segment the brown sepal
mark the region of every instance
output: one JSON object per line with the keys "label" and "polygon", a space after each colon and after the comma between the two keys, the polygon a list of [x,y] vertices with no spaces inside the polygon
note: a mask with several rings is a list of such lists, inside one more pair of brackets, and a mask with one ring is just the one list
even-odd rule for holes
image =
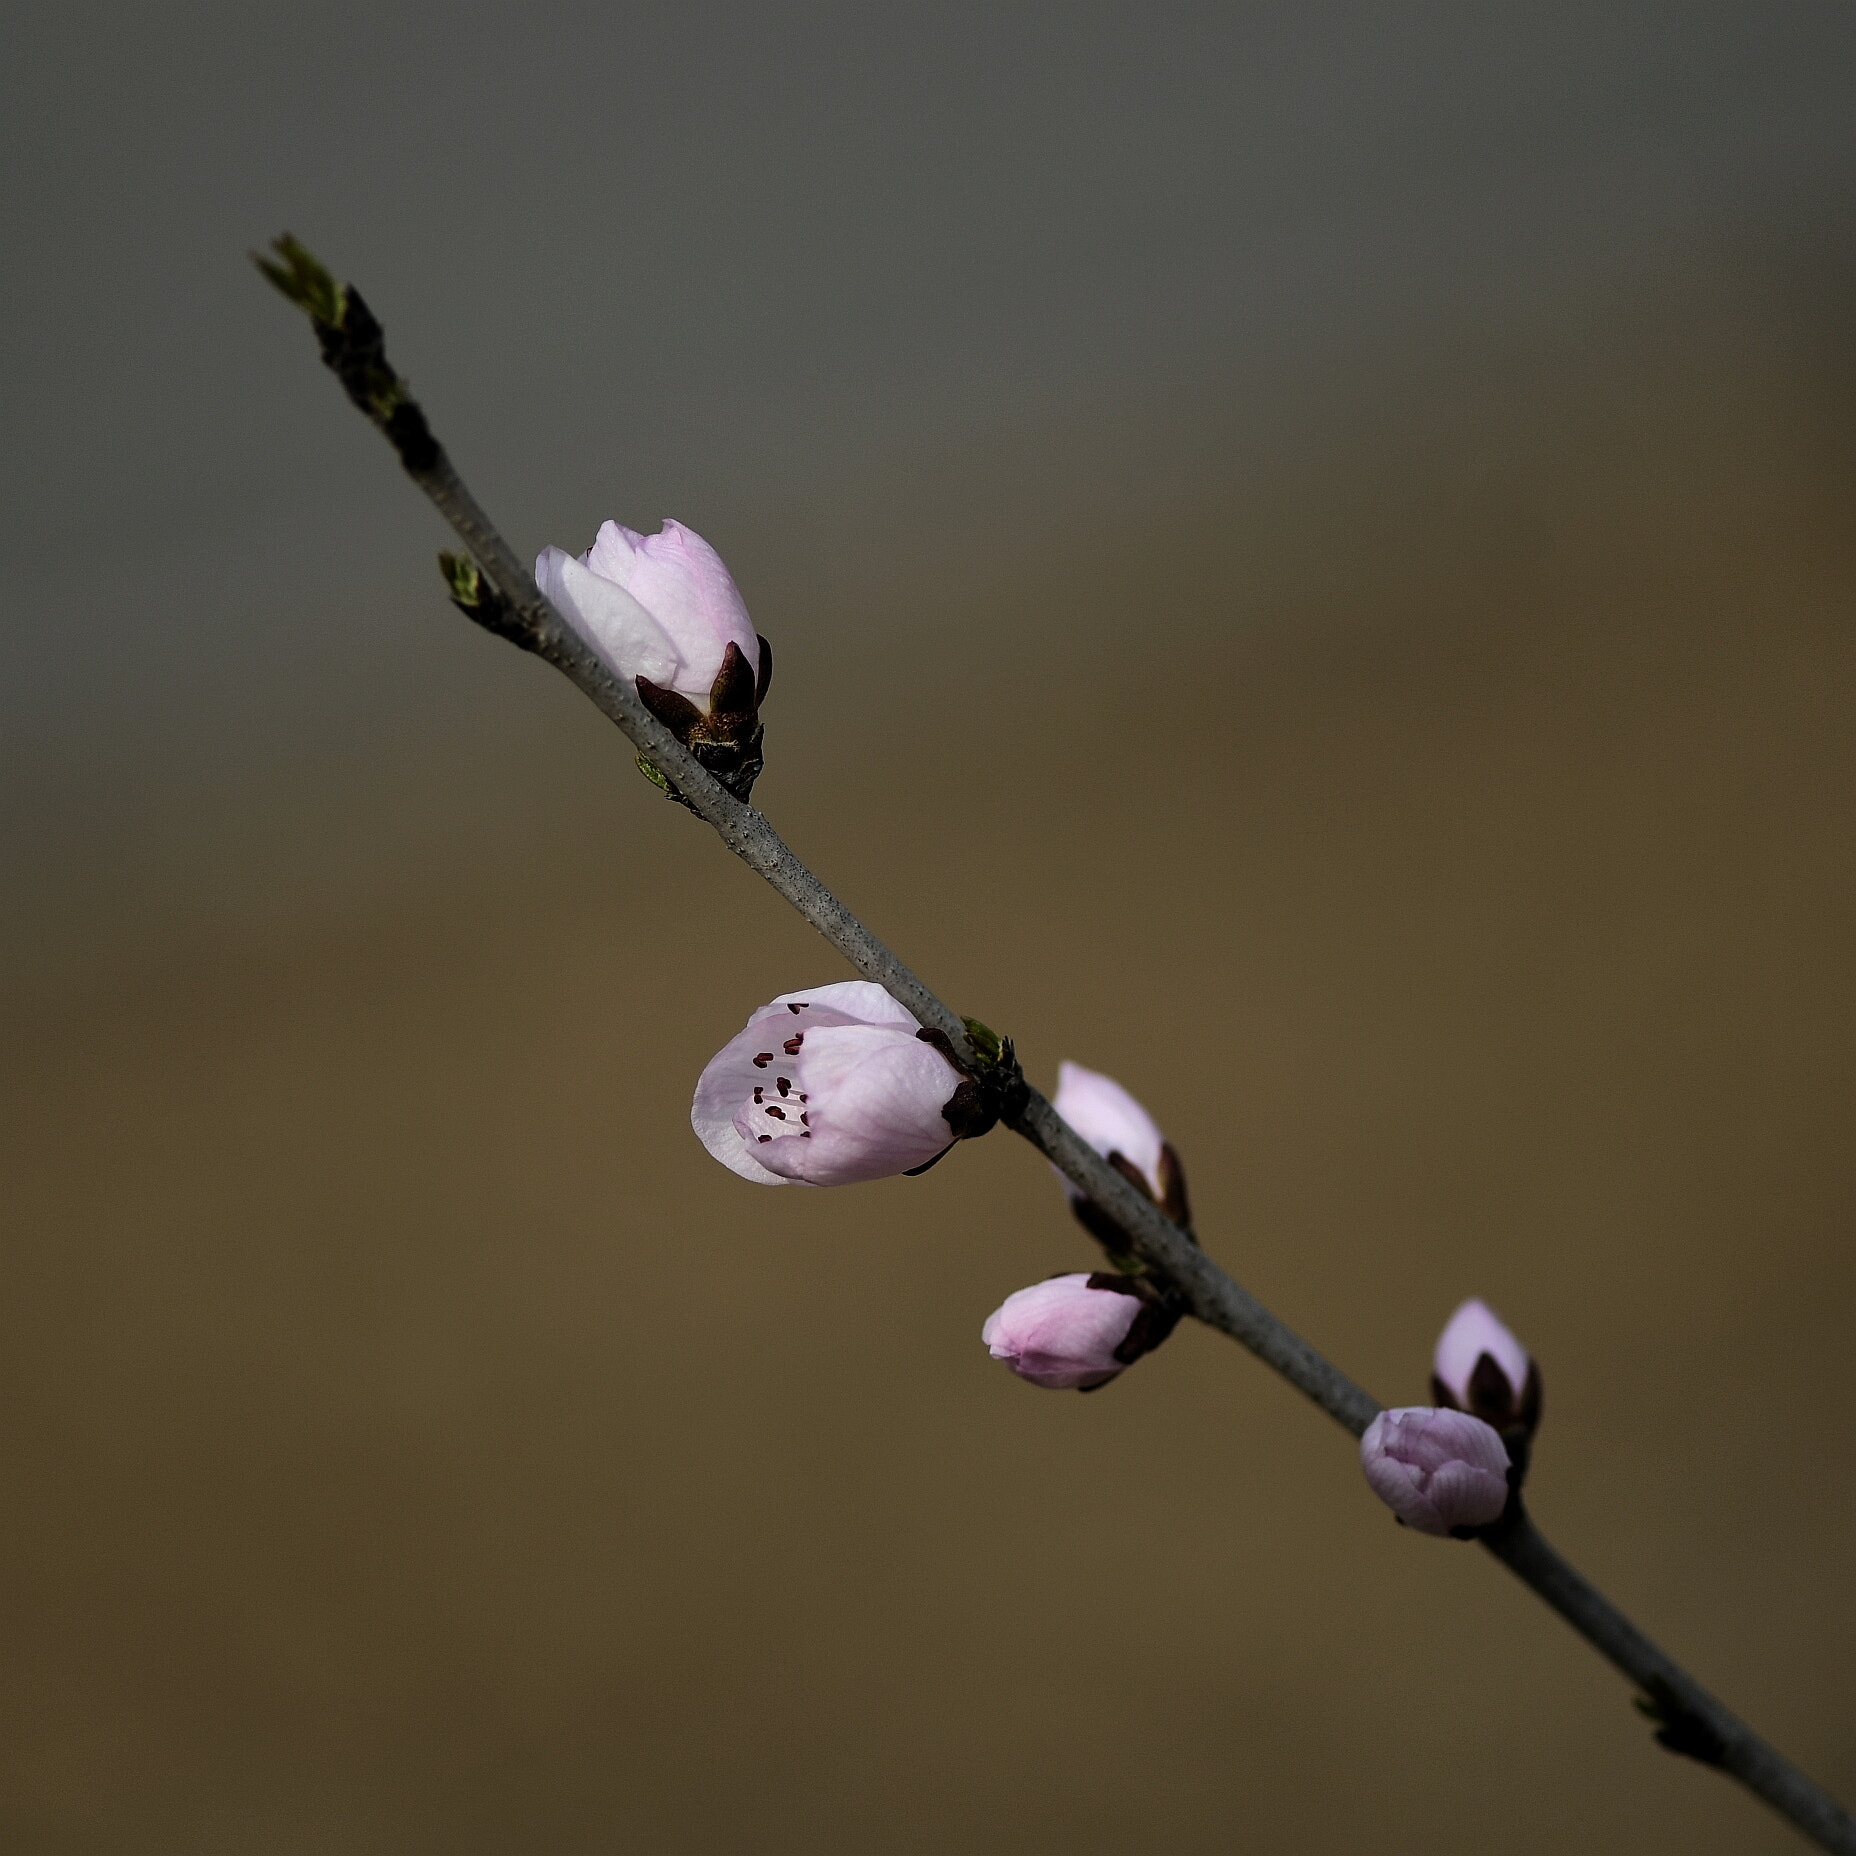
{"label": "brown sepal", "polygon": [[1158,1289],[1149,1280],[1110,1272],[1093,1272],[1088,1279],[1088,1288],[1135,1297],[1141,1305],[1126,1336],[1114,1351],[1114,1358],[1128,1366],[1156,1349],[1172,1334],[1183,1314],[1183,1306],[1174,1295]]}
{"label": "brown sepal", "polygon": [[1144,1197],[1152,1203],[1154,1196],[1151,1187],[1145,1176],[1136,1165],[1118,1150],[1112,1150],[1106,1157],[1108,1165],[1119,1174]]}
{"label": "brown sepal", "polygon": [[[1518,1432],[1528,1437],[1537,1429],[1543,1409],[1543,1383],[1537,1362],[1530,1360],[1528,1376],[1518,1396],[1504,1371],[1488,1352],[1479,1355],[1468,1389],[1470,1401],[1467,1410],[1505,1435]],[[1465,1409],[1435,1372],[1429,1377],[1433,1401],[1440,1408],[1455,1410]]]}
{"label": "brown sepal", "polygon": [[1515,1421],[1530,1437],[1538,1427],[1543,1411],[1543,1384],[1538,1364],[1530,1358],[1529,1371],[1519,1399]]}
{"label": "brown sepal", "polygon": [[1159,1202],[1167,1217],[1190,1235],[1192,1221],[1183,1164],[1169,1141],[1162,1146],[1158,1170],[1162,1188]]}
{"label": "brown sepal", "polygon": [[713,682],[710,695],[711,718],[750,716],[756,707],[755,676],[738,644],[730,640],[725,650],[722,662]]}
{"label": "brown sepal", "polygon": [[[634,682],[646,707],[734,797],[746,804],[764,764],[761,750],[763,733],[754,708],[706,715],[684,696],[638,675]],[[744,672],[746,664],[737,646],[729,644],[736,665]],[[672,799],[689,804],[668,781],[664,788]],[[727,657],[717,679],[718,687],[729,670]]]}
{"label": "brown sepal", "polygon": [[[1115,1260],[1129,1259],[1131,1267],[1140,1268],[1126,1231],[1101,1207],[1087,1198],[1070,1200],[1072,1214]],[[1162,1149],[1160,1171],[1163,1190],[1159,1208],[1191,1238],[1190,1218],[1183,1169],[1174,1149],[1167,1143]],[[1143,1196],[1153,1203],[1155,1196],[1149,1182],[1140,1169],[1119,1150],[1111,1150],[1106,1162]]]}
{"label": "brown sepal", "polygon": [[1093,1201],[1086,1198],[1073,1198],[1069,1200],[1071,1212],[1079,1224],[1115,1259],[1127,1259],[1131,1267],[1140,1267],[1130,1248],[1125,1231]]}
{"label": "brown sepal", "polygon": [[660,686],[640,674],[634,680],[640,697],[647,708],[683,745],[687,746],[705,718],[693,702],[678,692]]}
{"label": "brown sepal", "polygon": [[911,1178],[920,1177],[939,1163],[957,1144],[957,1140],[949,1143],[927,1161],[913,1168],[905,1170],[903,1176]]}
{"label": "brown sepal", "polygon": [[948,1035],[938,1029],[922,1028],[916,1034],[917,1040],[926,1043],[936,1050],[958,1074],[965,1075],[969,1074],[967,1067],[957,1053]]}
{"label": "brown sepal", "polygon": [[1002,1120],[1012,1126],[1023,1113],[1027,1099],[1027,1086],[1009,1038],[1003,1040],[1000,1059],[983,1070],[974,1068],[958,1054],[949,1037],[938,1029],[920,1028],[916,1038],[937,1050],[961,1078],[941,1113],[957,1139],[979,1138]]}
{"label": "brown sepal", "polygon": [[962,1078],[941,1112],[956,1140],[983,1137],[995,1124],[998,1117],[986,1100],[980,1085],[971,1078]]}
{"label": "brown sepal", "polygon": [[1516,1422],[1516,1392],[1504,1370],[1491,1353],[1484,1351],[1478,1356],[1467,1386],[1469,1412],[1499,1431]]}
{"label": "brown sepal", "polygon": [[1182,1311],[1170,1302],[1145,1301],[1123,1342],[1115,1350],[1114,1357],[1129,1364],[1157,1348],[1172,1334],[1180,1319]]}
{"label": "brown sepal", "polygon": [[757,709],[765,699],[771,681],[773,658],[770,642],[764,635],[756,634],[759,650],[759,665],[754,697],[754,705]]}

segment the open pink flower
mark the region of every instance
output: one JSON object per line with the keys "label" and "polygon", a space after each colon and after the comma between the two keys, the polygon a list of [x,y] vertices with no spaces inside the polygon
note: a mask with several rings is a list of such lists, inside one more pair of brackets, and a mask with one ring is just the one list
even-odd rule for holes
{"label": "open pink flower", "polygon": [[766,682],[762,648],[739,593],[720,557],[700,536],[669,519],[656,535],[641,535],[610,520],[603,524],[591,549],[577,558],[551,546],[537,556],[535,576],[538,586],[613,671],[627,680],[642,677],[657,688],[674,692],[706,714],[730,644],[738,647],[750,692]]}
{"label": "open pink flower", "polygon": [[993,1358],[1007,1364],[1018,1376],[1047,1389],[1092,1389],[1115,1377],[1137,1354],[1125,1346],[1146,1305],[1127,1278],[1081,1273],[1058,1276],[1014,1293],[986,1320],[981,1335]]}
{"label": "open pink flower", "polygon": [[1526,1349],[1485,1303],[1472,1297],[1457,1308],[1437,1341],[1433,1363],[1433,1392],[1439,1404],[1474,1414],[1501,1431],[1516,1428],[1531,1432],[1538,1422],[1541,1399],[1541,1377]]}
{"label": "open pink flower", "polygon": [[1441,1537],[1490,1524],[1501,1515],[1509,1499],[1509,1458],[1500,1436],[1485,1422],[1465,1413],[1437,1408],[1402,1408],[1379,1412],[1360,1441],[1362,1469],[1371,1488],[1409,1527]]}
{"label": "open pink flower", "polygon": [[754,1013],[747,1026],[710,1061],[697,1084],[691,1118],[696,1133],[714,1157],[745,1179],[762,1184],[840,1185],[878,1179],[923,1168],[949,1146],[956,1136],[943,1112],[963,1080],[938,1049],[918,1037],[918,1021],[876,984],[856,980],[783,995]]}

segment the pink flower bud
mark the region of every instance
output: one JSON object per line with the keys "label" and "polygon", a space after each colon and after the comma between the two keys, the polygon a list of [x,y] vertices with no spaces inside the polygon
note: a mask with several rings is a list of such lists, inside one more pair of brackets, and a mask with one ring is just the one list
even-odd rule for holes
{"label": "pink flower bud", "polygon": [[[1190,1219],[1183,1169],[1174,1151],[1144,1107],[1114,1079],[1065,1060],[1059,1069],[1059,1088],[1052,1104],[1059,1116],[1085,1141],[1152,1197],[1174,1222],[1189,1229]],[[1078,1220],[1114,1252],[1127,1242],[1113,1222],[1061,1173],[1057,1175]]]}
{"label": "pink flower bud", "polygon": [[1005,1362],[1018,1376],[1047,1389],[1092,1389],[1112,1379],[1147,1347],[1129,1347],[1138,1320],[1149,1307],[1129,1279],[1111,1274],[1063,1274],[1012,1294],[985,1322],[981,1337],[994,1359]]}
{"label": "pink flower bud", "polygon": [[1509,1458],[1500,1436],[1482,1420],[1458,1411],[1421,1407],[1380,1411],[1361,1440],[1361,1465],[1369,1485],[1405,1524],[1421,1532],[1441,1536],[1464,1533],[1492,1522],[1502,1514],[1509,1498]]}
{"label": "pink flower bud", "polygon": [[737,1174],[756,1183],[834,1185],[867,1181],[921,1169],[946,1150],[956,1136],[943,1112],[963,1080],[939,1050],[919,1037],[919,1022],[880,987],[857,980],[786,994],[754,1013],[746,1028],[713,1057],[697,1082],[691,1125],[711,1154]]}
{"label": "pink flower bud", "polygon": [[535,578],[542,591],[611,669],[626,680],[639,678],[680,696],[707,715],[730,643],[738,647],[749,693],[766,682],[762,648],[739,593],[720,557],[698,534],[668,519],[659,533],[646,537],[611,521],[603,524],[591,549],[577,558],[550,546],[536,559]]}
{"label": "pink flower bud", "polygon": [[1518,1429],[1531,1433],[1539,1421],[1542,1386],[1538,1369],[1521,1343],[1481,1300],[1471,1298],[1460,1305],[1441,1334],[1434,1353],[1432,1387],[1439,1405],[1471,1413],[1501,1431]]}
{"label": "pink flower bud", "polygon": [[[1156,1199],[1162,1191],[1160,1164],[1165,1138],[1145,1108],[1114,1079],[1066,1060],[1060,1064],[1059,1087],[1052,1106],[1080,1137],[1104,1156],[1118,1151],[1143,1175]],[[1065,1190],[1073,1197],[1081,1195],[1066,1179]]]}

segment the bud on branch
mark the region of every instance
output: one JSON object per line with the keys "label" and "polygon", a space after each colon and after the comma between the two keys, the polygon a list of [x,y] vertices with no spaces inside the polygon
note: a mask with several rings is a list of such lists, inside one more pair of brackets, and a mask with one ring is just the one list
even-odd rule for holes
{"label": "bud on branch", "polygon": [[[1059,1065],[1059,1087],[1052,1105],[1065,1122],[1137,1190],[1185,1232],[1190,1233],[1191,1221],[1183,1164],[1145,1107],[1115,1079],[1066,1060]],[[1058,1178],[1075,1217],[1105,1249],[1118,1268],[1136,1272],[1142,1268],[1128,1233],[1111,1215],[1059,1171]]]}
{"label": "bud on branch", "polygon": [[1004,1362],[1017,1376],[1046,1389],[1096,1390],[1171,1335],[1181,1316],[1182,1308],[1163,1299],[1143,1281],[1114,1272],[1060,1275],[1012,1294],[985,1322],[981,1337],[994,1359]]}
{"label": "bud on branch", "polygon": [[[691,1123],[710,1154],[743,1178],[759,1184],[843,1185],[926,1171],[959,1140],[987,1132],[997,1118],[997,1107],[986,1108],[987,1074],[963,1069],[945,1035],[924,1030],[913,1016],[878,985],[857,980],[783,995],[766,1006],[706,1065],[695,1091]],[[1007,1040],[992,1073],[1017,1073]]]}
{"label": "bud on branch", "polygon": [[537,557],[534,578],[542,591],[610,670],[634,683],[647,708],[738,798],[746,801],[762,768],[760,711],[772,674],[772,646],[755,632],[738,589],[717,552],[693,531],[669,519],[656,535],[645,536],[610,520],[601,526],[593,546],[577,558],[551,546]]}
{"label": "bud on branch", "polygon": [[1370,1487],[1407,1526],[1425,1534],[1468,1538],[1501,1516],[1509,1501],[1509,1459],[1500,1437],[1489,1425],[1467,1414],[1433,1407],[1383,1410],[1368,1427],[1360,1446],[1362,1468]]}

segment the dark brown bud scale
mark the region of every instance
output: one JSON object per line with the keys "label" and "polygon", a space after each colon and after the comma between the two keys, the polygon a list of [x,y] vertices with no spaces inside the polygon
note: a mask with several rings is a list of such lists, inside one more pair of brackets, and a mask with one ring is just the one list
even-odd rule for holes
{"label": "dark brown bud scale", "polygon": [[764,764],[762,753],[763,732],[758,712],[771,675],[771,650],[764,638],[759,641],[761,662],[758,674],[751,670],[738,644],[730,640],[711,688],[708,713],[680,693],[663,687],[640,675],[634,679],[641,699],[657,719],[738,799],[746,803]]}

